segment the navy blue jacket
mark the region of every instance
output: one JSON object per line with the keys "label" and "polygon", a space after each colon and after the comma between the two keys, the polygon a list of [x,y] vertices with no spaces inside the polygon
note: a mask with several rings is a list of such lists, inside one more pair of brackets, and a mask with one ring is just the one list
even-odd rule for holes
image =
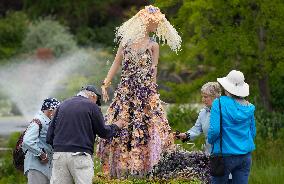
{"label": "navy blue jacket", "polygon": [[97,133],[100,138],[109,138],[114,136],[118,130],[118,127],[115,125],[105,125],[103,115],[100,109],[96,104],[92,102],[87,98],[80,96],[76,96],[62,102],[57,110],[51,123],[48,130],[46,139],[47,143],[53,146],[55,152],[86,152],[90,154],[93,154],[95,138]]}

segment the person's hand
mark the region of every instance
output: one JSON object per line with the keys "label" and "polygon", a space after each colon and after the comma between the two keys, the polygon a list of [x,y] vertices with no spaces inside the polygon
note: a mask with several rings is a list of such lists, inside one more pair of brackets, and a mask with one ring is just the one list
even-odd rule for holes
{"label": "person's hand", "polygon": [[119,128],[120,129],[124,128],[127,124],[127,120],[125,119],[120,119],[117,121],[113,123],[116,124]]}
{"label": "person's hand", "polygon": [[43,164],[47,164],[48,162],[48,158],[46,153],[42,153],[39,157],[41,163]]}
{"label": "person's hand", "polygon": [[107,87],[103,85],[104,86],[101,86],[103,98],[103,101],[106,102],[110,99],[109,98],[107,91]]}
{"label": "person's hand", "polygon": [[176,139],[180,139],[183,140],[187,138],[187,135],[185,133],[181,133],[177,131],[178,132],[173,132],[174,136]]}
{"label": "person's hand", "polygon": [[179,137],[180,131],[178,130],[175,131],[177,132],[173,132],[174,138],[175,139],[179,139]]}
{"label": "person's hand", "polygon": [[179,139],[178,135],[181,133],[178,131],[174,132],[173,133],[174,139]]}
{"label": "person's hand", "polygon": [[181,133],[178,135],[179,139],[183,140],[187,138],[187,135],[185,133]]}

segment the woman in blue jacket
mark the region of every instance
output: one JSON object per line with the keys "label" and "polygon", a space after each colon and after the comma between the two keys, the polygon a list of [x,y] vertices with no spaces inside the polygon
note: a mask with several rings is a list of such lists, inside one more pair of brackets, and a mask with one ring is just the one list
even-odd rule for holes
{"label": "woman in blue jacket", "polygon": [[[232,173],[233,184],[247,184],[251,166],[251,153],[255,148],[254,140],[256,133],[254,113],[255,109],[255,106],[244,99],[249,95],[249,85],[244,82],[244,76],[242,72],[233,70],[225,77],[216,79],[224,89],[226,95],[220,97],[222,120],[222,153],[224,157],[225,171],[225,175],[221,177],[212,177],[212,184],[226,184],[229,173]],[[212,154],[220,155],[220,118],[219,99],[215,99],[212,105],[211,111],[210,122],[208,133],[208,141],[212,146]]]}

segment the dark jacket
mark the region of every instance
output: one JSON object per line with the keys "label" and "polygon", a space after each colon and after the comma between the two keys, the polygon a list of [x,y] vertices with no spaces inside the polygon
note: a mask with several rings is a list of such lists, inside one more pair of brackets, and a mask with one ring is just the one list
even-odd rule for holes
{"label": "dark jacket", "polygon": [[76,96],[66,100],[62,103],[60,105],[56,112],[48,130],[46,139],[47,143],[53,146],[55,152],[86,152],[93,155],[95,137],[97,133],[99,137],[104,138],[109,138],[114,136],[118,130],[118,127],[115,125],[105,125],[102,112],[98,106],[87,98],[80,96]]}

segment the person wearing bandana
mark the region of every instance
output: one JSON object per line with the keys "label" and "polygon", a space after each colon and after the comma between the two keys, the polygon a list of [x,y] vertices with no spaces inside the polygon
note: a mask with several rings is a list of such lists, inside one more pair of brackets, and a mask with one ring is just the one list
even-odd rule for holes
{"label": "person wearing bandana", "polygon": [[53,98],[46,98],[43,102],[41,109],[35,116],[33,120],[28,127],[23,138],[23,143],[22,148],[26,153],[24,163],[24,172],[28,179],[28,184],[39,184],[37,183],[45,184],[49,184],[50,177],[51,173],[51,169],[52,147],[46,143],[46,136],[49,124],[53,116],[55,111],[60,103],[57,99]]}

